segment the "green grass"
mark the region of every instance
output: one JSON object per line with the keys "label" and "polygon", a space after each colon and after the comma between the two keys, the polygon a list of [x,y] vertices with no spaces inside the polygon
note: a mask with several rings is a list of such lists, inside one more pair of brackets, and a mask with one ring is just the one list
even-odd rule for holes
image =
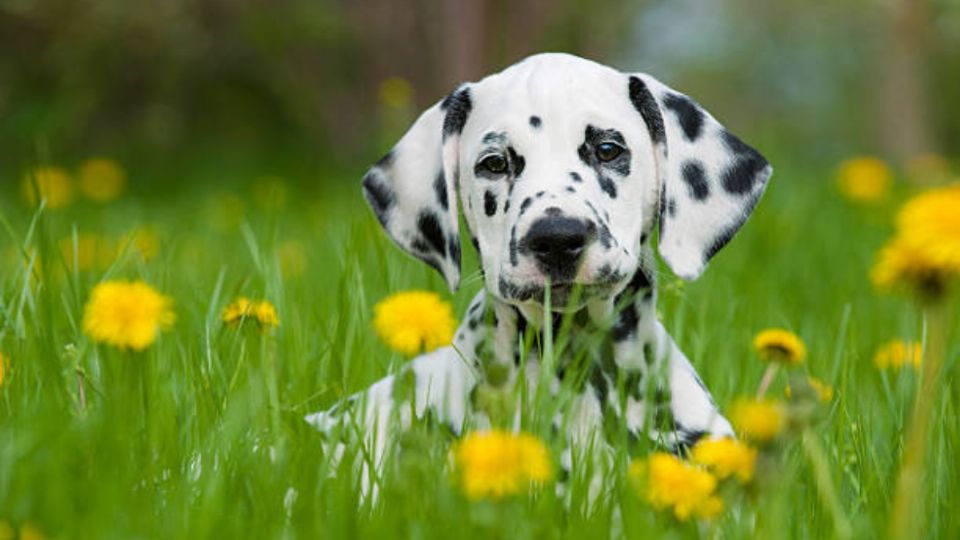
{"label": "green grass", "polygon": [[[614,495],[589,512],[568,508],[551,493],[499,503],[470,503],[459,494],[446,467],[450,438],[419,426],[402,437],[403,452],[392,464],[376,505],[361,499],[347,464],[333,472],[324,457],[321,437],[302,421],[302,415],[327,406],[397,368],[405,361],[378,341],[371,327],[372,304],[394,291],[422,287],[449,295],[437,274],[395,250],[362,204],[356,180],[290,183],[285,203],[262,208],[248,186],[222,178],[183,184],[163,195],[141,189],[105,207],[79,202],[65,211],[36,213],[20,201],[14,181],[0,188],[0,258],[0,351],[9,359],[0,397],[0,519],[16,527],[29,522],[50,538],[263,537],[606,537],[620,532],[637,537],[830,537],[834,529],[798,438],[780,446],[756,486],[727,498],[727,509],[711,528],[658,515],[631,493],[621,476],[605,479]],[[921,339],[922,319],[908,300],[875,294],[866,276],[875,251],[889,235],[894,203],[878,209],[855,209],[831,193],[823,171],[790,171],[782,166],[753,219],[696,283],[681,283],[661,268],[659,310],[665,325],[692,361],[722,407],[755,391],[764,367],[751,352],[752,335],[768,326],[783,326],[800,333],[809,347],[809,360],[800,368],[834,386],[836,394],[814,429],[842,509],[858,537],[876,537],[886,530],[902,443],[917,381],[916,373],[879,372],[870,361],[877,346],[893,338]],[[126,353],[95,345],[80,330],[83,306],[93,285],[105,278],[141,278],[176,300],[177,324],[144,353]],[[955,385],[960,317],[954,317],[927,455],[924,528],[929,537],[957,538],[960,534],[957,512],[960,393]],[[59,251],[60,240],[87,232],[118,238],[138,226],[149,226],[160,238],[157,256],[147,261],[129,248],[107,268],[73,272]],[[273,301],[282,323],[273,335],[233,331],[219,322],[221,308],[239,294]],[[246,203],[239,227],[222,232],[211,224],[214,195],[231,189]],[[276,249],[286,241],[300,242],[307,257],[303,275],[284,277]],[[473,254],[467,253],[464,286],[450,299],[460,314],[480,286]],[[41,263],[35,274],[26,270],[24,258],[37,254]],[[563,443],[542,433],[556,456]],[[781,374],[771,392],[782,392],[787,379]]]}

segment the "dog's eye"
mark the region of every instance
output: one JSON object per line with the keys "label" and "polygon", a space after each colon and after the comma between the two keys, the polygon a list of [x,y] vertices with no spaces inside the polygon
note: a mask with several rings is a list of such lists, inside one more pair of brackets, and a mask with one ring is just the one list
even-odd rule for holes
{"label": "dog's eye", "polygon": [[496,154],[485,157],[480,162],[480,166],[492,173],[497,174],[502,174],[506,172],[508,168],[507,160],[503,156]]}
{"label": "dog's eye", "polygon": [[611,161],[620,155],[624,149],[620,146],[611,142],[604,142],[596,147],[596,157],[602,162],[607,162]]}

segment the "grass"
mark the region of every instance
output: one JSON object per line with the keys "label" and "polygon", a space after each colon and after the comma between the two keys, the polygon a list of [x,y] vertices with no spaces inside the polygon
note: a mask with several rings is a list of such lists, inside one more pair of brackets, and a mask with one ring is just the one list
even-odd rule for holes
{"label": "grass", "polygon": [[[8,360],[0,397],[0,520],[16,528],[28,523],[49,538],[214,537],[603,537],[621,533],[635,537],[829,537],[835,530],[814,476],[826,477],[838,492],[837,503],[858,537],[882,536],[887,528],[901,449],[917,382],[916,372],[879,372],[870,360],[877,347],[891,339],[922,339],[922,319],[907,300],[875,294],[866,276],[875,251],[889,235],[894,204],[864,209],[843,202],[831,191],[824,170],[805,171],[782,166],[754,217],[697,283],[681,283],[661,268],[659,309],[665,325],[686,352],[722,407],[756,390],[764,368],[751,351],[751,339],[759,329],[781,325],[803,336],[810,353],[802,369],[834,386],[835,396],[811,435],[822,449],[823,469],[813,470],[800,437],[785,442],[755,487],[727,498],[727,511],[711,526],[677,522],[646,507],[620,476],[605,479],[615,495],[590,512],[569,509],[548,490],[532,499],[471,503],[459,493],[446,466],[450,439],[419,425],[406,434],[376,504],[361,499],[346,464],[336,472],[324,458],[322,438],[302,421],[302,415],[325,407],[401,366],[404,359],[386,349],[371,330],[372,304],[394,291],[421,287],[448,294],[438,275],[394,249],[363,205],[354,178],[274,185],[285,197],[263,196],[263,184],[234,184],[226,177],[184,183],[166,193],[141,188],[104,207],[79,201],[66,210],[36,212],[21,201],[15,185],[1,187],[0,350]],[[105,278],[141,278],[175,300],[177,324],[144,353],[121,352],[93,344],[80,330],[83,306],[93,285]],[[960,537],[960,521],[955,510],[960,482],[956,462],[959,440],[957,374],[959,318],[954,316],[927,454],[924,529],[927,537]],[[157,238],[156,256],[145,259],[132,241],[103,267],[80,270],[69,264],[84,232],[117,238],[144,226]],[[277,308],[282,322],[276,333],[236,332],[219,322],[220,310],[237,295],[269,299]],[[450,298],[459,315],[480,286],[473,254],[467,251],[464,286]],[[542,432],[555,457],[563,444]],[[781,374],[771,389],[779,395],[787,381]],[[39,263],[32,273],[24,261],[35,256]],[[223,196],[234,192],[244,210]]]}

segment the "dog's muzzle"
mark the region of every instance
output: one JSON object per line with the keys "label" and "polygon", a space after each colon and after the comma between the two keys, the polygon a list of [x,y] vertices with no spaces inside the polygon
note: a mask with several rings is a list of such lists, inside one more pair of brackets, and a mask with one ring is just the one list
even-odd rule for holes
{"label": "dog's muzzle", "polygon": [[584,255],[596,236],[596,225],[591,221],[562,216],[547,216],[534,221],[521,241],[520,248],[522,253],[531,257],[536,261],[537,268],[555,284],[567,284],[574,280]]}

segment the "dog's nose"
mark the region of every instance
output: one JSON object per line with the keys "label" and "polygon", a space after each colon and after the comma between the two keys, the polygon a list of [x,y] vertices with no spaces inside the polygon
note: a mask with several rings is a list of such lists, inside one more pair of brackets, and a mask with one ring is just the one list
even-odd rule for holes
{"label": "dog's nose", "polygon": [[568,217],[555,216],[538,219],[532,224],[524,238],[523,243],[531,255],[539,262],[541,269],[558,279],[570,279],[575,272],[577,264],[582,254],[590,240],[595,228],[592,223]]}

